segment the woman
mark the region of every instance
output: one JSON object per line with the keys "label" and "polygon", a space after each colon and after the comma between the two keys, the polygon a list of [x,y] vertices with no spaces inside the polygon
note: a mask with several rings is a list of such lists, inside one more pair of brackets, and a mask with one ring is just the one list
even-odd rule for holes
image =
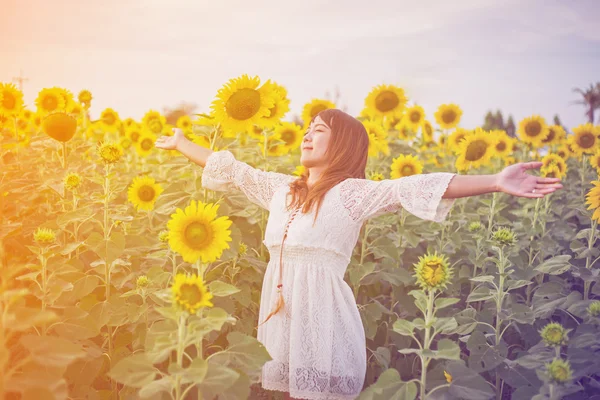
{"label": "woman", "polygon": [[257,338],[266,348],[273,359],[263,365],[261,380],[262,388],[286,392],[286,398],[321,399],[355,399],[362,390],[366,371],[366,346],[363,326],[352,291],[343,278],[364,221],[375,216],[404,209],[422,219],[440,222],[444,220],[456,198],[499,191],[526,198],[540,198],[562,187],[557,178],[543,178],[527,174],[526,170],[541,167],[541,162],[518,163],[507,167],[499,174],[462,176],[447,172],[420,174],[391,180],[373,181],[365,179],[369,140],[367,132],[360,121],[336,108],[321,111],[312,121],[302,143],[301,163],[307,172],[300,177],[256,169],[238,160],[227,150],[215,152],[192,143],[176,128],[174,136],[157,138],[156,148],[175,149],[203,168],[202,186],[217,191],[240,190],[252,201],[270,212],[263,241],[269,250],[271,257],[266,269],[262,287]]}

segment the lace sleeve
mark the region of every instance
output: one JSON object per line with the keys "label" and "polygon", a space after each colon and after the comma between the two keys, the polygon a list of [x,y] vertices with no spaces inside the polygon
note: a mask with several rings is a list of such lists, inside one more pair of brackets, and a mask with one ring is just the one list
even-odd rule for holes
{"label": "lace sleeve", "polygon": [[456,199],[446,199],[442,198],[451,180],[457,174],[446,172],[436,172],[425,174],[418,174],[391,180],[374,181],[365,179],[347,179],[340,184],[340,194],[342,202],[353,220],[360,221],[390,212],[395,212],[402,208],[422,219],[440,222],[446,219],[448,213]]}
{"label": "lace sleeve", "polygon": [[228,191],[234,189],[242,191],[249,200],[263,208],[268,210],[270,201],[276,189],[281,186],[291,183],[296,177],[276,172],[269,172],[254,168],[244,162],[235,159],[234,155],[229,150],[222,150],[211,153],[207,159],[201,179],[201,184],[203,188],[219,191]]}

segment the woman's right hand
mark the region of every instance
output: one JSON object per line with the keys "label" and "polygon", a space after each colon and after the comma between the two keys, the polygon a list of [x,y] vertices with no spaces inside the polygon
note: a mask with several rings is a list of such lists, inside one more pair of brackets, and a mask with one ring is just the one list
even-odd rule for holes
{"label": "woman's right hand", "polygon": [[168,150],[177,150],[179,145],[185,140],[184,132],[179,128],[173,128],[173,132],[174,132],[173,136],[162,136],[157,139],[155,143],[155,147]]}

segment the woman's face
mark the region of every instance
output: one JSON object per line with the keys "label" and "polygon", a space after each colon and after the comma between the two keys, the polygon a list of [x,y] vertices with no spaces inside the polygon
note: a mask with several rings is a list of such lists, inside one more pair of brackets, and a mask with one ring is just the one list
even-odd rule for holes
{"label": "woman's face", "polygon": [[331,134],[331,130],[323,120],[318,115],[311,124],[303,140],[301,152],[301,164],[308,168],[326,165],[325,152],[328,146]]}

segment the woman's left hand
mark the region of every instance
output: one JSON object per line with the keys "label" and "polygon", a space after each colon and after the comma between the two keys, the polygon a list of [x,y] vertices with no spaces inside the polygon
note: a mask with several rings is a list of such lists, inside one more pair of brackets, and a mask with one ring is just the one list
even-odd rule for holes
{"label": "woman's left hand", "polygon": [[534,161],[535,162],[517,163],[506,167],[496,175],[496,184],[498,191],[504,192],[510,194],[521,197],[534,198],[541,198],[563,187],[560,178],[550,178],[537,176],[528,174],[526,171],[530,169],[538,169],[542,166],[542,162]]}

